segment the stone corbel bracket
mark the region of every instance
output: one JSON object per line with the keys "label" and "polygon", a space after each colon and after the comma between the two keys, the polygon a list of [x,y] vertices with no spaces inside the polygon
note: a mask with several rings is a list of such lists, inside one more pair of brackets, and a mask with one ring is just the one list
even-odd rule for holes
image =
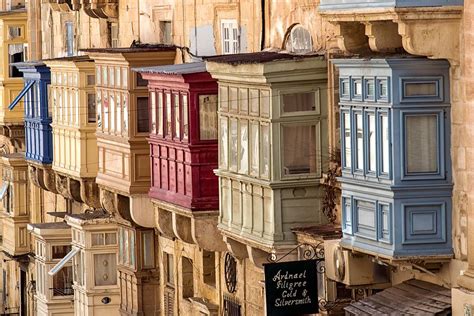
{"label": "stone corbel bracket", "polygon": [[373,53],[391,53],[405,51],[414,55],[424,56],[435,59],[448,59],[451,63],[458,64],[460,60],[460,32],[462,25],[462,16],[463,8],[459,6],[443,6],[437,7],[384,8],[355,11],[336,11],[320,12],[324,19],[336,26],[336,37],[339,48],[347,53],[365,55]]}
{"label": "stone corbel bracket", "polygon": [[86,14],[94,18],[102,18],[107,19],[109,18],[114,19],[118,18],[118,0],[82,0],[82,6]]}
{"label": "stone corbel bracket", "polygon": [[40,166],[34,165],[36,164],[29,163],[29,177],[33,184],[43,189],[54,193],[58,193],[56,187],[55,174],[53,170],[49,167]]}

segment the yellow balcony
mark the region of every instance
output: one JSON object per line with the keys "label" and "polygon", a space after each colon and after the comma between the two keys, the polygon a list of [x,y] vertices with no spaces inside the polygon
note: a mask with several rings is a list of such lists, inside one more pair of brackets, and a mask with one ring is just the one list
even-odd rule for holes
{"label": "yellow balcony", "polygon": [[27,184],[28,168],[23,154],[8,154],[3,156],[0,161],[2,172],[2,185],[0,189],[0,199],[2,200],[3,216],[2,222],[3,230],[3,241],[2,250],[13,256],[21,255],[29,252],[29,237],[27,233],[27,225],[29,221],[29,214],[27,190]]}
{"label": "yellow balcony", "polygon": [[86,56],[54,59],[44,61],[51,70],[50,105],[52,112],[53,122],[52,126],[53,132],[53,163],[52,168],[56,174],[55,182],[57,191],[64,196],[87,204],[94,207],[99,207],[98,200],[98,191],[95,183],[98,167],[98,154],[96,136],[96,118],[95,73],[94,62]]}
{"label": "yellow balcony", "polygon": [[[7,126],[23,124],[24,111],[23,104],[19,104],[12,112],[7,108],[23,88],[24,85],[21,72],[11,64],[18,62],[23,62],[26,58],[26,52],[25,48],[28,42],[27,17],[26,10],[16,10],[14,11],[8,11],[0,12],[0,40],[0,101],[2,105],[0,107],[0,125]],[[6,134],[9,130],[4,129],[2,134]],[[11,135],[11,131],[10,133],[6,135]]]}

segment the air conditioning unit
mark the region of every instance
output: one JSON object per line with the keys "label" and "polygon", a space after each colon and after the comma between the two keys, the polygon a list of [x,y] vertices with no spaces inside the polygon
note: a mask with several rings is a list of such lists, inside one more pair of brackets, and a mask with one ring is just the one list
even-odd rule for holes
{"label": "air conditioning unit", "polygon": [[324,242],[325,258],[325,272],[328,279],[343,283],[348,286],[355,286],[376,284],[389,282],[389,272],[388,267],[374,263],[371,256],[363,254],[354,254],[350,251],[343,249],[340,245],[340,240],[328,240]]}

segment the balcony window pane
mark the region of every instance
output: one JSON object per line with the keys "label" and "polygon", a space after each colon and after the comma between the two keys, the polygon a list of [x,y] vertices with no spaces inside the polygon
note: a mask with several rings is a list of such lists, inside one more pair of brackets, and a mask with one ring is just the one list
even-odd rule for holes
{"label": "balcony window pane", "polygon": [[125,94],[123,96],[123,128],[124,132],[127,132],[128,130],[128,96],[129,95]]}
{"label": "balcony window pane", "polygon": [[107,86],[108,84],[108,74],[107,69],[109,69],[105,66],[103,66],[102,69],[102,82],[103,86]]}
{"label": "balcony window pane", "polygon": [[19,71],[16,67],[12,65],[13,63],[22,62],[25,60],[25,49],[24,44],[20,43],[18,44],[9,44],[8,47],[8,51],[9,71],[9,76],[12,77],[22,77],[22,72]]}
{"label": "balcony window pane", "polygon": [[149,123],[148,102],[148,97],[137,97],[137,131],[138,133],[145,132],[149,132]]}
{"label": "balcony window pane", "polygon": [[104,115],[103,116],[104,126],[104,130],[107,131],[108,131],[109,123],[109,104],[107,94],[108,93],[104,91],[103,94],[103,105],[104,109],[103,111]]}
{"label": "balcony window pane", "polygon": [[355,80],[354,83],[354,95],[357,96],[361,96],[362,94],[362,81],[360,80]]}
{"label": "balcony window pane", "polygon": [[114,69],[113,67],[109,67],[109,82],[110,86],[114,86],[115,84],[115,74]]}
{"label": "balcony window pane", "polygon": [[387,80],[380,80],[379,83],[379,94],[381,98],[386,98],[388,95],[388,89]]}
{"label": "balcony window pane", "polygon": [[149,231],[147,232],[143,232],[142,235],[142,240],[143,246],[142,244],[143,254],[143,266],[147,268],[152,268],[155,266],[154,249],[154,233],[153,231]]}
{"label": "balcony window pane", "polygon": [[431,173],[438,172],[438,116],[435,114],[431,115],[408,115],[405,117],[406,129],[406,141],[407,173]]}
{"label": "balcony window pane", "polygon": [[369,171],[371,171],[375,172],[376,170],[376,132],[375,119],[375,115],[373,114],[369,114],[368,117],[368,128],[369,156],[368,167]]}
{"label": "balcony window pane", "polygon": [[97,110],[96,108],[97,114],[97,126],[99,130],[101,130],[102,124],[102,106],[101,94],[99,90],[97,93],[97,105],[96,103]]}
{"label": "balcony window pane", "polygon": [[122,68],[122,87],[126,89],[128,85],[128,72],[127,68]]}
{"label": "balcony window pane", "polygon": [[166,269],[165,274],[166,279],[165,281],[167,285],[169,285],[173,286],[174,284],[174,258],[172,254],[164,253],[165,271]]}
{"label": "balcony window pane", "polygon": [[153,91],[151,93],[151,131],[152,133],[156,133],[156,93],[157,92]]}
{"label": "balcony window pane", "polygon": [[220,155],[219,164],[220,168],[227,169],[228,165],[228,121],[226,117],[220,119],[220,132],[219,143],[220,141],[219,150],[219,157]]}
{"label": "balcony window pane", "polygon": [[363,136],[363,123],[362,114],[356,114],[355,117],[357,134],[356,139],[357,160],[357,166],[356,168],[363,171],[364,159]]}
{"label": "balcony window pane", "polygon": [[217,95],[199,95],[199,109],[200,131],[200,140],[210,140],[217,139]]}
{"label": "balcony window pane", "polygon": [[52,259],[61,259],[65,257],[71,250],[71,246],[69,245],[61,245],[57,246],[52,246]]}
{"label": "balcony window pane", "polygon": [[316,100],[314,92],[309,92],[305,93],[298,93],[284,94],[281,99],[283,112],[289,113],[290,112],[311,111],[315,111],[316,107]]}
{"label": "balcony window pane", "polygon": [[71,266],[66,266],[61,269],[58,273],[53,276],[53,296],[63,296],[72,295],[74,294],[74,290],[72,288],[73,277],[72,268]]}
{"label": "balcony window pane", "polygon": [[92,242],[92,246],[99,246],[104,245],[105,242],[104,237],[105,237],[103,233],[95,233],[91,235]]}
{"label": "balcony window pane", "polygon": [[251,122],[250,125],[250,149],[251,169],[250,171],[252,175],[258,176],[259,170],[259,148],[260,144],[259,137],[259,126],[258,122]]}
{"label": "balcony window pane", "polygon": [[167,120],[166,131],[167,135],[171,136],[172,131],[171,126],[172,128],[172,120],[171,101],[171,94],[167,93],[166,94],[166,122]]}
{"label": "balcony window pane", "polygon": [[174,97],[174,105],[173,103],[174,109],[174,125],[175,129],[174,133],[174,137],[180,138],[181,117],[180,114],[180,100],[179,95],[175,94]]}
{"label": "balcony window pane", "polygon": [[386,114],[381,116],[381,125],[380,127],[382,135],[381,136],[382,159],[382,172],[385,173],[389,173],[389,147],[390,137],[388,120],[388,116]]}
{"label": "balcony window pane", "polygon": [[114,133],[115,131],[115,97],[113,92],[112,91],[109,95],[109,99],[110,115],[110,131]]}
{"label": "balcony window pane", "polygon": [[188,112],[188,97],[187,95],[183,95],[182,97],[183,119],[183,137],[184,139],[188,139],[189,135],[189,131]]}
{"label": "balcony window pane", "polygon": [[119,93],[117,93],[116,98],[116,115],[117,127],[117,131],[120,135],[121,134],[122,128],[122,115],[121,98],[121,94]]}
{"label": "balcony window pane", "polygon": [[350,115],[348,112],[344,112],[343,117],[344,140],[344,153],[343,151],[344,157],[344,167],[349,168],[351,168],[351,140],[350,119]]}
{"label": "balcony window pane", "polygon": [[117,285],[117,276],[116,255],[114,252],[109,254],[94,254],[94,278],[96,286],[100,286]]}
{"label": "balcony window pane", "polygon": [[157,107],[158,105],[157,114],[157,132],[159,135],[163,135],[163,94],[164,93],[160,92],[158,94]]}
{"label": "balcony window pane", "polygon": [[265,124],[262,124],[261,127],[260,131],[261,135],[261,144],[262,148],[261,155],[261,161],[260,172],[263,177],[267,178],[269,177],[270,159],[270,129],[269,125]]}
{"label": "balcony window pane", "polygon": [[284,175],[315,173],[316,171],[316,125],[311,125],[309,126],[282,126],[283,150],[283,163],[282,161]]}
{"label": "balcony window pane", "polygon": [[118,242],[117,241],[116,233],[105,233],[105,245],[114,245]]}
{"label": "balcony window pane", "polygon": [[245,174],[249,173],[248,172],[248,122],[244,120],[242,120],[240,124],[240,138],[239,159],[239,172]]}
{"label": "balcony window pane", "polygon": [[238,125],[237,120],[231,118],[230,123],[230,129],[229,150],[229,168],[234,171],[237,171],[237,167],[238,147]]}
{"label": "balcony window pane", "polygon": [[135,244],[136,246],[135,239],[135,231],[131,230],[130,230],[129,234],[130,240],[130,266],[135,267]]}

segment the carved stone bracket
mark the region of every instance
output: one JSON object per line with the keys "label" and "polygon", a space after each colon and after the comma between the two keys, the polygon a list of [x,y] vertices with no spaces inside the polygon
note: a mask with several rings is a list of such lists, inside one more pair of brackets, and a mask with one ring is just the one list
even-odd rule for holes
{"label": "carved stone bracket", "polygon": [[210,251],[214,251],[223,252],[227,250],[227,247],[223,240],[220,232],[217,228],[217,219],[218,215],[217,214],[214,216],[195,216],[191,218],[191,231],[192,237],[195,243],[201,248]]}
{"label": "carved stone bracket", "polygon": [[345,52],[355,54],[366,55],[372,52],[391,53],[403,50],[411,54],[439,59],[447,59],[453,64],[459,64],[460,58],[460,31],[463,8],[459,6],[441,6],[439,7],[425,7],[389,8],[377,10],[343,11],[322,12],[323,18],[336,25],[336,37],[339,48]]}
{"label": "carved stone bracket", "polygon": [[118,0],[82,0],[82,7],[85,13],[91,17],[96,18],[102,18],[106,19],[111,18],[113,19],[118,18]]}
{"label": "carved stone bracket", "polygon": [[43,189],[54,193],[58,193],[56,189],[55,172],[49,167],[41,167],[36,165],[30,164],[29,167],[29,177],[33,184]]}
{"label": "carved stone bracket", "polygon": [[100,201],[100,197],[99,188],[95,181],[95,179],[81,179],[80,184],[80,195],[82,200],[89,206],[93,208],[100,208],[101,206]]}
{"label": "carved stone bracket", "polygon": [[235,240],[227,236],[224,236],[223,239],[227,246],[227,248],[232,255],[236,258],[240,260],[242,260],[249,257],[249,255],[247,251],[246,245]]}
{"label": "carved stone bracket", "polygon": [[191,231],[191,219],[189,218],[173,212],[172,215],[172,224],[174,234],[181,240],[187,243],[193,244],[194,242]]}
{"label": "carved stone bracket", "polygon": [[155,223],[156,227],[160,233],[164,236],[169,238],[172,239],[177,237],[174,233],[173,229],[172,220],[172,213],[157,206],[155,206]]}
{"label": "carved stone bracket", "polygon": [[61,194],[65,198],[74,200],[78,202],[83,202],[81,195],[80,182],[67,176],[56,174],[55,180],[56,184],[56,188],[57,192]]}

